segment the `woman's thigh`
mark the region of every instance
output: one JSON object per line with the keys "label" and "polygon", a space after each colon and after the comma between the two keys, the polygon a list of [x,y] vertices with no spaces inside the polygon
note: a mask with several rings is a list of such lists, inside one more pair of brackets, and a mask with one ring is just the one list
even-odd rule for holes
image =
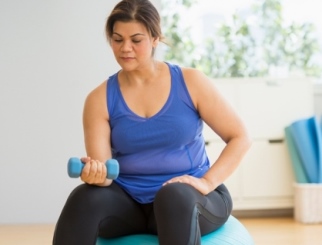
{"label": "woman's thigh", "polygon": [[56,225],[54,240],[55,244],[66,244],[70,245],[75,244],[79,245],[83,244],[85,245],[94,244],[96,239],[97,235],[104,237],[113,237],[142,232],[146,230],[146,217],[139,204],[136,202],[115,183],[107,187],[100,187],[83,184],[75,188],[68,198]]}
{"label": "woman's thigh", "polygon": [[219,186],[217,189],[205,196],[188,184],[178,183],[174,183],[162,187],[157,194],[154,204],[155,214],[160,242],[160,244],[200,244],[200,236],[216,230],[226,222],[232,210],[232,202],[228,191],[224,185]]}

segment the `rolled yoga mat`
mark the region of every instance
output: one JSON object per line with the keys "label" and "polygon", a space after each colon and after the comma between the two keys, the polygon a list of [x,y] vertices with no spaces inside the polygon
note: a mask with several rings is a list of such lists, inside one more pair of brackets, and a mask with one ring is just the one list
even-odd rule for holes
{"label": "rolled yoga mat", "polygon": [[303,119],[293,122],[290,126],[290,131],[294,140],[295,145],[306,173],[309,183],[322,183],[322,144],[321,127],[318,122],[318,120],[315,116],[309,118]]}
{"label": "rolled yoga mat", "polygon": [[285,136],[288,150],[291,160],[291,165],[292,163],[293,170],[295,177],[295,181],[298,183],[309,183],[309,182],[306,171],[301,160],[301,158],[295,144],[292,134],[291,130],[291,126],[289,126],[285,128]]}

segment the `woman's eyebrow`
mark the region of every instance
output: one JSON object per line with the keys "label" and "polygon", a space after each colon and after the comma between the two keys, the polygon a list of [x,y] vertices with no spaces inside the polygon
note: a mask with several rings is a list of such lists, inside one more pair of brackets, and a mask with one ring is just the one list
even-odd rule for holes
{"label": "woman's eyebrow", "polygon": [[[145,36],[145,35],[141,33],[137,33],[130,36],[131,37],[141,36],[139,35],[144,36]],[[113,36],[114,34],[119,36],[122,37],[122,35],[116,32],[113,32]]]}

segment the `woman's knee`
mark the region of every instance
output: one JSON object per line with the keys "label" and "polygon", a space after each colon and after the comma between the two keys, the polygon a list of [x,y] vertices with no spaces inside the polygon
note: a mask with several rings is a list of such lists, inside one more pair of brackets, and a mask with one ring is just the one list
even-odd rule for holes
{"label": "woman's knee", "polygon": [[66,202],[64,209],[66,210],[66,209],[74,213],[79,212],[85,212],[86,210],[91,211],[95,210],[102,201],[102,193],[105,190],[101,187],[93,186],[86,184],[81,184],[74,189],[69,196]]}
{"label": "woman's knee", "polygon": [[227,214],[228,216],[231,212],[233,207],[233,202],[230,194],[229,191],[223,183],[222,185],[218,186],[216,190],[210,195],[209,196],[209,200],[210,198],[211,202],[217,203],[217,204],[221,202],[216,198],[218,198],[216,194],[218,193],[218,195],[222,198],[219,198],[219,200],[223,200],[223,204],[224,203],[227,210]]}
{"label": "woman's knee", "polygon": [[154,205],[157,209],[161,207],[166,209],[171,208],[171,210],[175,210],[177,209],[182,211],[186,209],[192,210],[195,206],[197,200],[200,200],[201,193],[199,193],[196,189],[191,186],[187,184],[181,183],[173,183],[164,186],[158,191],[155,198]]}

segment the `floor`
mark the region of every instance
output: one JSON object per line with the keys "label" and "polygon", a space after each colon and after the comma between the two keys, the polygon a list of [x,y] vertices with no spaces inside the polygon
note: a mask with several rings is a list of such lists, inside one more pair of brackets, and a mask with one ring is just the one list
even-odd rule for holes
{"label": "floor", "polygon": [[[290,217],[283,218],[239,218],[240,222],[242,222],[251,234],[255,242],[255,245],[322,245],[322,224],[306,225],[296,222]],[[0,225],[0,245],[50,245],[54,228],[54,225],[51,224],[47,225]]]}
{"label": "floor", "polygon": [[266,218],[262,219],[258,218],[246,219],[239,219],[245,226],[253,237],[256,245],[322,245],[322,224],[317,224],[305,225],[294,221],[294,219],[290,217],[291,218]]}

